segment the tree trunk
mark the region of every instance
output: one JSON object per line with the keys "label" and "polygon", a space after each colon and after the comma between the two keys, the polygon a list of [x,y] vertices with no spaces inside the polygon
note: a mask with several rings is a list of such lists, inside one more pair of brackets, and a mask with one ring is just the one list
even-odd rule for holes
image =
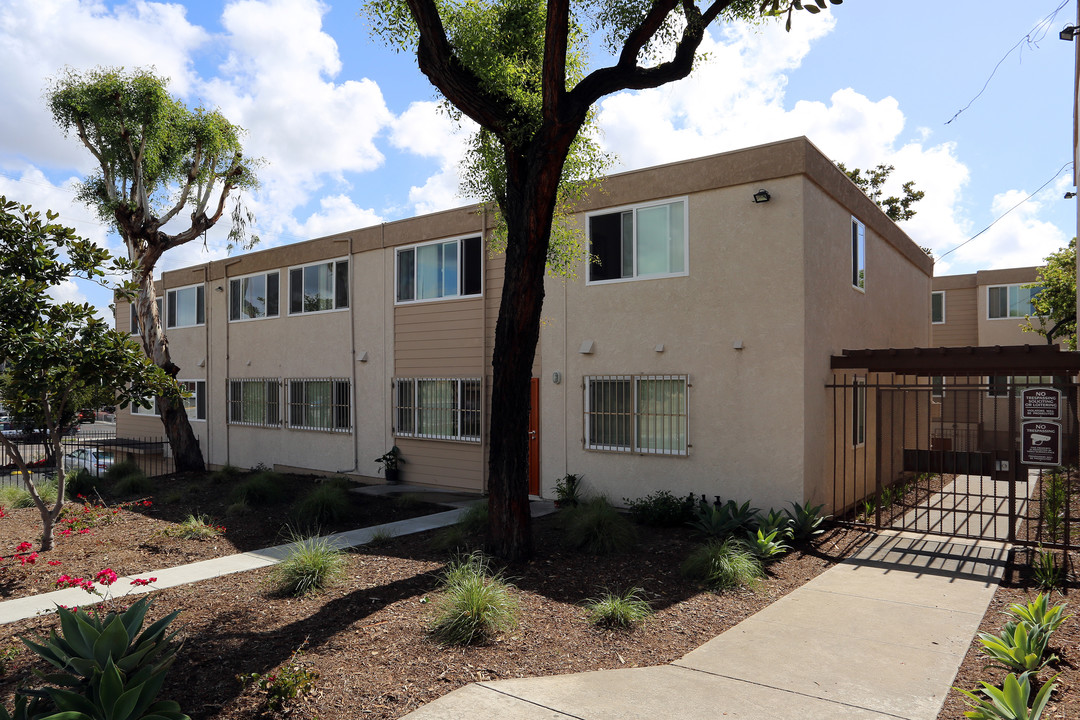
{"label": "tree trunk", "polygon": [[163,396],[158,398],[160,416],[170,443],[176,470],[180,472],[205,472],[205,464],[199,443],[192,430],[185,408],[180,400]]}
{"label": "tree trunk", "polygon": [[504,283],[496,329],[493,357],[492,409],[489,436],[489,551],[510,562],[531,557],[533,550],[528,492],[528,430],[532,369],[539,337],[540,319],[544,296],[544,280],[552,219],[559,181],[569,145],[576,133],[575,127],[562,145],[545,143],[548,152],[528,157],[507,155],[507,193],[500,207],[507,226],[507,242]]}

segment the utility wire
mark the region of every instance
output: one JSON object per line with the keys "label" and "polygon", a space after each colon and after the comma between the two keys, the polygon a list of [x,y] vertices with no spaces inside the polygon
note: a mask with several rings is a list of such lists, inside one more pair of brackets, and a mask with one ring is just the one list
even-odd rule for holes
{"label": "utility wire", "polygon": [[1003,62],[1015,51],[1020,47],[1022,52],[1022,46],[1026,45],[1037,48],[1037,43],[1043,39],[1050,25],[1059,12],[1068,4],[1069,0],[1062,0],[1061,4],[1050,14],[1041,21],[1012,47],[1005,54],[998,62],[980,90],[966,105],[955,113],[945,124],[948,125],[973,104],[986,90],[992,79]]}
{"label": "utility wire", "polygon": [[1054,175],[1035,191],[994,220],[986,227],[967,240],[940,256],[939,260],[945,257],[974,240],[994,226],[998,222],[1013,211],[1031,199],[1059,177],[1064,170],[1073,164],[1071,160],[1061,167]]}

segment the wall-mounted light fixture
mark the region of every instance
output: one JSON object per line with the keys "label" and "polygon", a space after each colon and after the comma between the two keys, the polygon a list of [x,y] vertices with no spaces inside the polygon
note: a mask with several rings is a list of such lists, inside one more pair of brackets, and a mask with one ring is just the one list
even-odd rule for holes
{"label": "wall-mounted light fixture", "polygon": [[1064,199],[1068,200],[1073,198],[1076,197],[1076,193],[1071,191],[1069,191],[1064,194]]}
{"label": "wall-mounted light fixture", "polygon": [[744,348],[744,344],[742,340],[735,340],[733,344],[733,349],[738,350],[743,350]]}
{"label": "wall-mounted light fixture", "polygon": [[594,351],[594,340],[584,340],[579,349],[579,354],[592,354]]}
{"label": "wall-mounted light fixture", "polygon": [[358,362],[362,363],[366,363],[368,360],[368,353],[365,351],[361,351],[358,356]]}
{"label": "wall-mounted light fixture", "polygon": [[658,353],[663,353],[665,349],[665,348],[664,344],[658,344],[654,347],[654,351]]}
{"label": "wall-mounted light fixture", "polygon": [[1080,30],[1080,26],[1068,25],[1059,32],[1059,39],[1067,41],[1073,41]]}
{"label": "wall-mounted light fixture", "polygon": [[753,195],[753,203],[762,203],[769,202],[771,198],[770,194],[766,189],[761,189]]}
{"label": "wall-mounted light fixture", "polygon": [[557,385],[561,383],[562,379],[561,371],[554,371],[552,374],[552,382]]}
{"label": "wall-mounted light fixture", "polygon": [[201,359],[195,364],[199,367],[205,367],[205,359]]}
{"label": "wall-mounted light fixture", "polygon": [[224,287],[220,285],[215,287],[215,292],[223,293],[224,291]]}

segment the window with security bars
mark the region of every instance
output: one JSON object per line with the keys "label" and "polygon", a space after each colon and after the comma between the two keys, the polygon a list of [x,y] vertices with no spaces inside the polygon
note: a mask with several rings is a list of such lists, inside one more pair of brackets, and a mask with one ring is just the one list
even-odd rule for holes
{"label": "window with security bars", "polygon": [[688,455],[688,400],[689,378],[685,375],[616,375],[612,376],[589,376],[584,379],[584,408],[585,448],[591,450],[672,455]]}
{"label": "window with security bars", "polygon": [[281,426],[280,391],[280,380],[276,378],[258,378],[254,379],[229,379],[229,407],[228,420],[230,424],[272,427]]}
{"label": "window with security bars", "polygon": [[481,382],[479,378],[397,378],[394,384],[394,433],[399,437],[425,438],[479,442],[481,438],[481,407],[482,403]]}
{"label": "window with security bars", "polygon": [[351,431],[351,382],[347,379],[320,378],[315,379],[286,379],[287,411],[288,428],[342,432]]}

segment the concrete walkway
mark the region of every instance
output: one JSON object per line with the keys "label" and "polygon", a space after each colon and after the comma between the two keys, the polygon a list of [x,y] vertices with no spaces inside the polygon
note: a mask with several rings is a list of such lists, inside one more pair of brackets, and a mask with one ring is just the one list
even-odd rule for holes
{"label": "concrete walkway", "polygon": [[997,543],[968,543],[912,534],[885,534],[874,537],[860,552],[669,666],[477,683],[451,693],[406,716],[410,720],[556,720],[562,718],[596,720],[676,718],[680,720],[731,718],[796,720],[892,719],[935,720],[1002,575],[1006,547]]}

